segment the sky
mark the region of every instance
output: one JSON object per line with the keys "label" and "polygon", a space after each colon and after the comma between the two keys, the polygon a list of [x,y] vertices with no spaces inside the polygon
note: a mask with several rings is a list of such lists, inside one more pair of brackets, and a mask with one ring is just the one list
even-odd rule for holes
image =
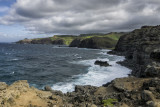
{"label": "sky", "polygon": [[70,34],[75,35],[87,33],[99,33],[118,32],[131,31],[142,26],[147,25],[160,25],[160,0],[0,0],[0,42],[14,42],[26,38],[36,38],[52,36],[56,34]]}

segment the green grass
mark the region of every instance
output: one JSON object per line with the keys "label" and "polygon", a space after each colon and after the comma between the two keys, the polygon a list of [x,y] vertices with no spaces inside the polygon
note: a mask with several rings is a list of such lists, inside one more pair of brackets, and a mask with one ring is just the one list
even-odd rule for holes
{"label": "green grass", "polygon": [[53,36],[55,37],[51,37],[51,39],[52,41],[60,39],[64,40],[65,44],[65,45],[69,45],[75,38],[78,38],[75,36]]}
{"label": "green grass", "polygon": [[104,100],[102,102],[104,106],[114,106],[113,102],[114,103],[119,101],[117,99],[113,99],[109,98],[110,99]]}
{"label": "green grass", "polygon": [[120,36],[124,35],[121,33],[108,33],[110,34],[97,35],[87,36],[83,36],[79,38],[85,39],[95,37],[106,37],[110,38],[114,40],[117,40],[118,41],[120,37]]}

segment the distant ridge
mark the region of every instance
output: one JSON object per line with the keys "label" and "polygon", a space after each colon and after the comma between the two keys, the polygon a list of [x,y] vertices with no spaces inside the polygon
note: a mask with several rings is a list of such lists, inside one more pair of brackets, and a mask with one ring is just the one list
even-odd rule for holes
{"label": "distant ridge", "polygon": [[[121,36],[126,33],[120,32],[121,33],[116,32],[112,32],[107,34],[99,33],[82,34],[81,34],[77,36],[78,35],[54,35],[53,37],[41,38],[30,39],[24,38],[26,39],[18,41],[15,43],[26,44],[47,44],[62,45],[66,45],[71,47],[75,47],[76,46],[76,47],[87,48],[114,48],[114,46],[115,46],[117,42],[120,37]],[[83,41],[88,40],[90,41],[90,39],[95,41],[93,42],[95,43],[89,44],[91,43],[86,43],[82,42],[81,45],[79,45],[76,43],[77,45],[72,45],[75,44],[75,41],[80,40],[80,41],[83,40]],[[95,45],[93,46],[87,46],[89,45]],[[85,45],[82,44],[84,43]]]}

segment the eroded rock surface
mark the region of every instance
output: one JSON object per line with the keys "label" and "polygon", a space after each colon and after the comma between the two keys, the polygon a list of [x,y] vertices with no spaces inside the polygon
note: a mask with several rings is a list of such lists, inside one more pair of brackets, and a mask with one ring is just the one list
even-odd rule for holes
{"label": "eroded rock surface", "polygon": [[59,91],[52,90],[48,85],[46,88],[44,88],[48,90],[39,90],[33,87],[29,87],[29,84],[25,81],[18,81],[9,86],[4,83],[2,83],[4,88],[1,88],[0,93],[0,103],[2,107],[103,107],[103,100],[112,99],[116,99],[117,101],[118,102],[114,102],[114,106],[117,107],[139,107],[137,106],[146,107],[159,107],[160,97],[160,79],[158,78],[143,78],[131,77],[127,77],[125,78],[120,78],[116,79],[105,85],[100,87],[96,87],[88,85],[89,86],[76,86],[74,92],[67,93],[65,94]]}
{"label": "eroded rock surface", "polygon": [[117,44],[114,52],[116,53],[120,53],[121,55],[125,55],[128,61],[126,64],[124,61],[124,64],[132,68],[133,70],[132,74],[135,76],[140,77],[160,77],[160,26],[145,26],[140,29],[137,29],[132,32],[125,35],[121,36]]}

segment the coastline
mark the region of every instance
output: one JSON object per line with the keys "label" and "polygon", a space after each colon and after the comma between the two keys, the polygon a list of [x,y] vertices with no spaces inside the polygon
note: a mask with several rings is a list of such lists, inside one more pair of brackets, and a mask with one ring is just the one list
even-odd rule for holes
{"label": "coastline", "polygon": [[[29,106],[30,105],[34,106],[35,105],[39,106],[50,107],[52,105],[54,105],[61,106],[65,104],[66,105],[70,105],[75,106],[75,105],[79,106],[83,106],[87,105],[86,103],[85,105],[80,103],[76,104],[69,104],[69,103],[72,99],[74,103],[74,97],[80,96],[85,93],[91,95],[91,92],[96,92],[97,95],[97,90],[98,90],[105,87],[101,86],[100,87],[88,85],[78,86],[76,84],[75,89],[75,91],[71,92],[63,93],[60,91],[52,90],[51,87],[47,86],[46,86],[44,90],[40,90],[33,87],[30,87],[27,81],[25,80],[18,80],[20,81],[15,81],[13,84],[9,85],[8,85],[4,83],[0,83],[1,84],[2,84],[0,88],[3,94],[2,93],[2,98],[0,100],[1,104],[5,106],[18,107],[21,105],[19,104],[24,105],[21,103],[16,103],[18,102],[22,99],[24,99],[21,97],[27,97],[27,93],[33,93],[31,94],[35,95],[39,97],[36,97],[36,100],[31,101],[27,101],[34,98],[31,98],[27,99],[25,103],[23,101],[25,107],[27,103],[27,105]],[[68,103],[63,103],[66,102],[66,101],[59,102],[59,101],[56,103],[51,100],[53,100],[53,96],[57,98],[58,97],[60,101],[63,99],[63,100],[67,100],[67,102]],[[45,102],[44,104],[40,103],[39,104],[37,103],[36,102],[37,99]],[[47,94],[47,98],[45,95],[45,97],[39,96],[39,93],[40,94]],[[3,92],[9,93],[7,95],[3,95],[5,94]],[[91,104],[88,105],[95,106],[97,106],[91,103]],[[94,99],[94,96],[88,96],[92,98],[93,97]],[[92,61],[93,63],[98,59],[95,59],[95,61]],[[100,104],[101,101],[96,102]],[[80,99],[78,98],[77,100],[80,100],[81,98]],[[50,102],[50,104],[47,103]],[[19,87],[21,88],[16,88]],[[32,102],[30,103],[27,102]],[[106,52],[105,54],[107,54]],[[121,58],[120,60],[122,60]],[[33,97],[32,95],[31,97]],[[101,105],[103,105],[102,103]],[[13,88],[10,88],[11,87]],[[73,96],[70,96],[71,95]],[[10,101],[11,100],[13,101]]]}
{"label": "coastline", "polygon": [[[119,96],[123,95],[125,91],[125,94],[129,94],[136,89],[135,86],[138,89],[143,87],[143,83],[147,81],[151,81],[153,79],[147,78],[143,79],[130,76],[128,77],[118,78],[113,80],[110,82],[103,85],[99,87],[89,85],[77,86],[75,87],[75,91],[66,93],[62,93],[61,91],[52,90],[51,87],[47,86],[43,89],[45,90],[39,90],[33,87],[30,88],[28,83],[26,82],[28,81],[17,81],[9,86],[3,83],[4,84],[0,87],[5,87],[0,90],[7,91],[5,92],[9,93],[6,99],[5,94],[0,100],[2,105],[6,106],[7,105],[12,107],[13,106],[18,107],[20,106],[18,102],[22,99],[28,96],[27,93],[30,93],[36,96],[31,96],[33,97],[37,96],[36,97],[35,100],[30,101],[31,98],[27,99],[25,103],[24,104],[25,107],[27,103],[28,106],[41,106],[43,105],[45,107],[55,106],[55,105],[59,107],[59,106],[63,106],[63,105],[72,107],[83,107],[87,106],[92,107],[97,107],[97,105],[102,106],[103,106],[103,100],[106,99],[106,100],[110,98],[112,99],[116,99],[119,101],[124,99],[119,97]],[[115,101],[117,107],[124,107],[125,104],[124,104],[120,102],[116,103]],[[45,103],[37,103],[37,99],[42,102],[42,101]],[[44,94],[44,96],[39,96],[39,94]],[[16,93],[17,95],[11,95],[16,92]],[[16,97],[14,96],[23,96],[21,97]],[[14,100],[10,102],[10,99]],[[14,87],[15,88],[11,88],[10,90],[10,87]],[[21,87],[22,88],[17,88],[17,87]],[[125,61],[126,60],[122,61],[125,62]],[[8,92],[7,92],[8,90],[10,91]],[[21,93],[19,94],[17,94],[17,93]],[[21,105],[23,105],[22,102]],[[138,84],[138,88],[137,86]]]}
{"label": "coastline", "polygon": [[[160,107],[160,81],[159,77],[160,73],[159,53],[160,53],[159,47],[160,42],[159,33],[160,26],[145,26],[140,29],[135,30],[132,32],[122,36],[118,42],[115,49],[110,53],[114,54],[123,55],[128,59],[120,63],[126,66],[126,65],[130,68],[132,68],[132,72],[130,76],[122,78],[118,78],[111,81],[111,82],[99,87],[89,86],[91,85],[83,86],[76,86],[74,92],[70,92],[63,94],[62,92],[53,90],[47,85],[44,90],[33,91],[38,89],[28,87],[27,81],[18,81],[13,84],[9,86],[4,83],[0,83],[2,84],[0,88],[1,90],[1,99],[0,99],[2,106],[14,107],[18,107],[20,106],[19,102],[28,95],[35,95],[24,101],[26,101],[23,106],[27,106],[32,107],[36,106],[53,107],[103,107],[105,103],[108,107],[112,106],[119,107]],[[35,100],[31,101],[33,97],[39,100]],[[15,92],[20,94],[14,95]],[[40,101],[45,105],[41,105]],[[20,95],[20,98],[15,96]],[[7,96],[7,99],[4,98]]]}

